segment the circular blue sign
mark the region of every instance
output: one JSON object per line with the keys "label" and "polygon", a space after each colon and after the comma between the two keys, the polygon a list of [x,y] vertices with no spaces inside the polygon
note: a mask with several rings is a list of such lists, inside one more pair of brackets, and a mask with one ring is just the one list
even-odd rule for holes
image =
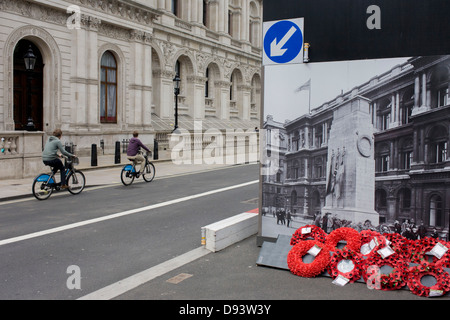
{"label": "circular blue sign", "polygon": [[293,60],[298,56],[302,49],[303,43],[303,35],[298,25],[291,21],[286,20],[284,21],[280,21],[272,25],[265,34],[264,41],[264,51],[269,59],[276,63],[287,63]]}

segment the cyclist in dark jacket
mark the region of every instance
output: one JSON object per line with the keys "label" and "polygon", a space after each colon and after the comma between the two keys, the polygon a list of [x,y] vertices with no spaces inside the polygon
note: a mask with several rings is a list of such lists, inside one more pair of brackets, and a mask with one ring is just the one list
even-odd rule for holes
{"label": "cyclist in dark jacket", "polygon": [[139,133],[135,130],[133,133],[133,138],[130,139],[127,151],[127,155],[128,159],[134,161],[135,163],[140,165],[140,172],[138,173],[142,174],[144,170],[145,166],[145,158],[140,154],[139,153],[140,148],[142,148],[148,152],[150,152],[150,151],[138,138]]}
{"label": "cyclist in dark jacket", "polygon": [[44,164],[54,168],[56,174],[58,170],[60,170],[61,176],[61,189],[66,189],[68,188],[65,177],[65,168],[58,154],[58,150],[64,155],[68,157],[74,157],[76,156],[66,151],[62,145],[60,140],[62,136],[62,132],[60,129],[56,129],[53,133],[53,135],[49,137],[42,154],[42,159]]}

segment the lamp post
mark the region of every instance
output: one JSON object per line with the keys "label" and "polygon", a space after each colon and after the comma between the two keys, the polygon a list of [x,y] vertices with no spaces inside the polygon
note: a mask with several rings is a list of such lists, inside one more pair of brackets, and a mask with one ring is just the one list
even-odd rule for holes
{"label": "lamp post", "polygon": [[27,123],[25,127],[26,131],[35,131],[35,126],[32,117],[32,85],[33,73],[35,66],[36,61],[36,57],[33,52],[31,44],[27,52],[24,56],[25,67],[28,74],[27,81]]}
{"label": "lamp post", "polygon": [[180,93],[180,84],[181,80],[178,74],[177,74],[173,80],[174,86],[175,104],[175,122],[174,131],[173,129],[172,133],[179,133],[178,126],[178,96]]}

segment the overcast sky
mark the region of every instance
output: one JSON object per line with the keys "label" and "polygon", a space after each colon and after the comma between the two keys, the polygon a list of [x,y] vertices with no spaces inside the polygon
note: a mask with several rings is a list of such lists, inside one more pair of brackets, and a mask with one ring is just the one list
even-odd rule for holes
{"label": "overcast sky", "polygon": [[317,108],[324,103],[334,99],[343,91],[344,93],[349,91],[355,87],[363,84],[375,76],[380,75],[397,65],[402,64],[408,60],[408,58],[395,58],[389,59],[347,61],[284,65],[271,65],[265,67],[264,86],[264,118],[268,115],[273,115],[275,121],[282,122],[286,120],[293,120],[309,112],[309,94],[308,90],[297,92],[295,91],[311,78],[311,109]]}

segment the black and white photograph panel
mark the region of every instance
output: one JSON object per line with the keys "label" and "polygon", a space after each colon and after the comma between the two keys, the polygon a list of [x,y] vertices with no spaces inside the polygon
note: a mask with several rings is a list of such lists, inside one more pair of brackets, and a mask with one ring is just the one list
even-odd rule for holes
{"label": "black and white photograph panel", "polygon": [[449,101],[450,71],[450,55],[432,56],[419,56],[384,59],[328,62],[265,67],[264,88],[264,153],[271,160],[263,163],[269,170],[262,170],[261,236],[276,238],[280,234],[291,235],[301,226],[312,224],[319,226],[327,232],[346,226],[361,230],[371,229],[385,233],[400,233],[411,240],[428,236],[448,240],[450,201],[450,105]]}

